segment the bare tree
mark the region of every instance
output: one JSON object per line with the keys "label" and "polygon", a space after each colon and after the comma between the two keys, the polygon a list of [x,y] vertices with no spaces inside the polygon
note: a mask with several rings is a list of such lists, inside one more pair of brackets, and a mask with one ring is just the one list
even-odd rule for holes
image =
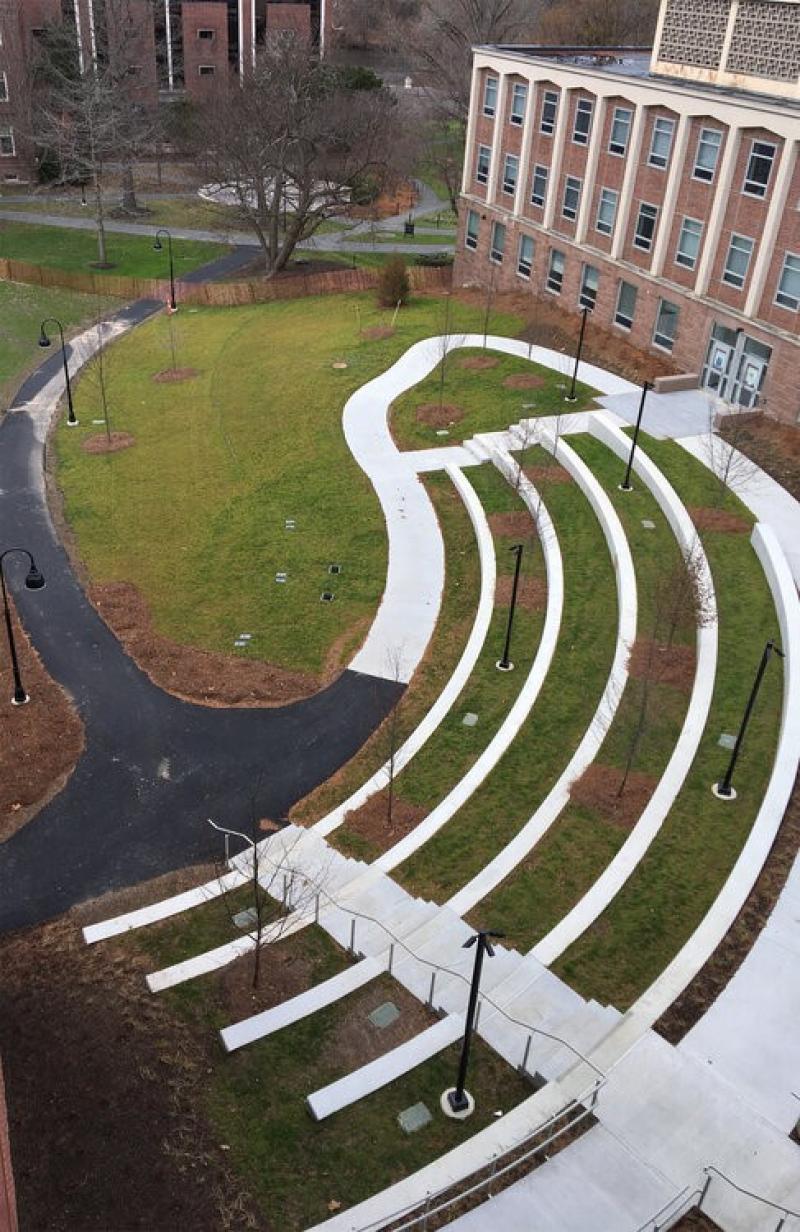
{"label": "bare tree", "polygon": [[463,339],[463,335],[455,335],[452,330],[452,294],[448,291],[443,298],[442,328],[438,338],[438,352],[439,356],[438,373],[438,409],[441,414],[444,404],[444,396],[450,355],[452,351],[458,347]]}
{"label": "bare tree", "polygon": [[575,44],[589,48],[606,48],[630,45],[649,45],[653,38],[658,10],[658,0],[615,0],[614,4],[606,0],[560,0],[542,13],[537,30],[537,41],[558,45]]}
{"label": "bare tree", "polygon": [[95,338],[96,344],[92,354],[85,363],[81,371],[81,386],[87,386],[92,390],[93,398],[96,404],[95,410],[102,416],[107,440],[110,445],[112,437],[112,426],[109,409],[109,400],[111,380],[111,368],[108,343],[108,326],[101,318],[99,311],[95,329]]}
{"label": "bare tree", "polygon": [[753,481],[760,473],[760,467],[738,447],[744,443],[749,429],[749,420],[739,412],[720,411],[710,402],[708,429],[704,437],[703,448],[707,464],[717,479],[718,487],[718,505],[724,501],[726,493]]}

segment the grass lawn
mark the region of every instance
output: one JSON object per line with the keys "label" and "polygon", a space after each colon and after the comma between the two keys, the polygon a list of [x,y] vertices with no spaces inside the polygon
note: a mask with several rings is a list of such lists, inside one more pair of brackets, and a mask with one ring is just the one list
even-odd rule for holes
{"label": "grass lawn", "polygon": [[32,369],[53,351],[41,351],[37,344],[41,321],[47,317],[55,317],[61,321],[67,335],[82,324],[87,324],[113,310],[118,302],[108,297],[95,297],[57,289],[47,289],[25,284],[0,281],[0,410],[5,409],[6,402],[27,371]]}
{"label": "grass lawn", "polygon": [[[4,257],[72,272],[146,278],[167,278],[168,270],[166,248],[160,252],[153,250],[153,240],[148,236],[122,234],[110,231],[106,233],[108,259],[114,267],[105,271],[93,269],[91,263],[97,260],[96,232],[3,221],[0,216],[0,251]],[[178,277],[226,253],[228,249],[226,245],[176,240],[173,244],[175,272]]]}
{"label": "grass lawn", "polygon": [[[477,873],[522,827],[559,774],[589,722],[604,687],[613,654],[616,604],[613,570],[600,526],[585,498],[573,482],[553,482],[541,485],[545,502],[559,537],[564,564],[565,602],[558,647],[544,685],[531,712],[511,746],[475,794],[436,835],[398,869],[396,875],[406,888],[422,897],[443,902]],[[513,508],[514,490],[485,490],[484,473],[491,479],[489,466],[469,475],[491,512]],[[507,930],[514,945],[513,921],[482,915],[481,920]],[[531,461],[545,464],[545,454],[531,450]]]}
{"label": "grass lawn", "polygon": [[[94,582],[127,581],[136,585],[150,604],[158,631],[182,643],[231,652],[238,632],[248,630],[254,639],[239,653],[300,670],[320,672],[334,647],[336,661],[346,660],[374,614],[385,581],[386,545],[382,513],[369,481],[352,459],[341,430],[341,411],[349,394],[386,368],[415,341],[434,332],[441,309],[438,299],[418,299],[401,312],[393,338],[364,341],[357,330],[389,321],[370,295],[316,298],[237,309],[184,311],[174,318],[178,366],[196,369],[198,376],[185,382],[156,384],[151,377],[170,366],[169,320],[163,315],[144,324],[107,351],[107,388],[113,429],[133,433],[136,446],[114,455],[87,455],[81,447],[100,411],[98,384],[89,371],[76,385],[80,429],[58,434],[59,480],[76,541]],[[319,603],[333,561],[343,564],[332,604]],[[462,328],[475,328],[477,310],[455,302]],[[514,334],[520,321],[508,315],[495,323],[500,332]],[[286,585],[274,583],[279,570],[289,573]],[[338,372],[331,365],[342,358],[350,367]],[[285,530],[285,519],[296,518],[296,531]]]}
{"label": "grass lawn", "polygon": [[[491,353],[478,348],[462,348],[446,358],[443,389],[441,389],[441,365],[422,381],[397,399],[392,408],[392,431],[400,448],[417,449],[443,443],[437,435],[438,421],[429,424],[418,418],[417,407],[433,405],[438,408],[439,400],[453,408],[451,436],[460,441],[480,432],[504,429],[523,418],[589,409],[596,393],[581,383],[576,385],[577,401],[573,404],[564,403],[564,394],[568,386],[572,363],[566,356],[560,373],[512,356],[494,356],[497,365],[487,369],[469,368],[470,361]],[[541,384],[533,388],[510,388],[505,382],[522,375],[539,379]],[[496,332],[496,320],[492,314],[488,333]],[[439,317],[438,332],[444,333],[443,318]],[[483,333],[482,318],[477,333]]]}
{"label": "grass lawn", "polygon": [[[697,926],[723,884],[752,825],[772,768],[780,715],[782,680],[780,661],[774,658],[766,675],[739,762],[735,785],[739,795],[735,803],[717,801],[710,789],[725,770],[729,753],[717,745],[721,732],[736,733],[765,641],[776,634],[774,605],[760,565],[746,534],[706,532],[703,539],[714,577],[719,613],[719,660],[711,710],[705,732],[690,773],[662,829],[630,879],[593,926],[566,951],[553,968],[583,994],[625,1009],[650,985]],[[645,439],[642,446],[666,473],[688,507],[714,506],[719,498],[719,485],[713,474],[674,443]],[[726,493],[722,506],[751,523],[752,518],[736,498]]]}
{"label": "grass lawn", "polygon": [[379,245],[387,244],[398,245],[424,245],[448,251],[452,249],[455,237],[445,234],[428,234],[424,232],[418,232],[413,235],[406,235],[402,232],[392,233],[382,230],[377,230],[373,233],[368,232],[352,237],[354,242],[372,243]]}

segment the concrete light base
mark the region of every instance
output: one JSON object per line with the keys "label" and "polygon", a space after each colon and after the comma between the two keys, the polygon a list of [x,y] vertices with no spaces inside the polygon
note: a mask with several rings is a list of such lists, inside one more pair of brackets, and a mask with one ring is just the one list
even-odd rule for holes
{"label": "concrete light base", "polygon": [[734,801],[737,797],[737,793],[735,789],[731,788],[730,795],[722,794],[719,790],[719,784],[715,783],[712,788],[712,792],[716,798],[726,802]]}
{"label": "concrete light base", "polygon": [[617,485],[619,491],[625,492],[629,492],[633,491],[633,485],[627,484],[629,485],[621,484],[621,483]]}
{"label": "concrete light base", "polygon": [[509,664],[505,665],[500,661],[496,661],[495,665],[498,670],[506,672],[514,671],[514,666],[513,662],[509,662]]}
{"label": "concrete light base", "polygon": [[475,1111],[475,1100],[466,1089],[464,1094],[467,1101],[467,1105],[463,1110],[457,1111],[453,1109],[450,1103],[450,1095],[455,1092],[455,1088],[450,1088],[444,1091],[440,1099],[440,1106],[445,1115],[450,1118],[461,1121],[466,1120]]}
{"label": "concrete light base", "polygon": [[24,698],[18,699],[14,696],[11,700],[11,704],[18,707],[25,705],[29,703],[30,699],[29,695],[25,694]]}

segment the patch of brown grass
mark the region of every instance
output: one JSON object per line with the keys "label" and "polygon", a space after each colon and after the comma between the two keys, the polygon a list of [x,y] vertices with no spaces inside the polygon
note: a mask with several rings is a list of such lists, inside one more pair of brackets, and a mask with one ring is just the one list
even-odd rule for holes
{"label": "patch of brown grass", "polygon": [[635,679],[646,679],[649,675],[652,680],[687,692],[691,691],[694,682],[696,661],[694,649],[688,645],[655,643],[645,639],[638,639],[632,650],[628,667],[630,676]]}
{"label": "patch of brown grass", "polygon": [[417,405],[415,413],[417,421],[426,425],[437,429],[452,426],[460,422],[464,416],[463,408],[455,404],[443,403],[440,407],[438,403],[432,402]]}
{"label": "patch of brown grass", "polygon": [[593,763],[579,780],[570,787],[570,796],[574,802],[596,811],[606,820],[626,829],[632,828],[649,801],[658,782],[654,776],[634,771],[630,772],[622,795],[618,795],[622,779],[622,772],[619,768]]}
{"label": "patch of brown grass", "polygon": [[499,363],[499,359],[494,356],[485,355],[483,356],[472,356],[460,357],[458,361],[459,367],[469,370],[480,371],[484,371],[496,367]]}
{"label": "patch of brown grass", "polygon": [[388,820],[388,799],[386,790],[375,794],[357,809],[347,813],[344,820],[347,831],[367,841],[373,848],[382,853],[412,830],[425,816],[427,811],[424,807],[412,804],[398,795],[395,788],[392,810],[391,825]]}
{"label": "patch of brown grass", "polygon": [[543,377],[533,373],[528,374],[512,374],[503,379],[503,385],[508,388],[515,389],[534,389],[543,387],[546,383]]}
{"label": "patch of brown grass", "polygon": [[157,383],[175,383],[193,379],[199,375],[198,370],[191,367],[173,369],[165,369],[153,375],[152,380]]}
{"label": "patch of brown grass", "polygon": [[751,525],[744,519],[735,514],[725,510],[711,507],[689,507],[688,511],[698,531],[707,531],[727,533],[750,534]]}
{"label": "patch of brown grass", "polygon": [[[547,587],[545,579],[537,576],[520,576],[517,597],[518,606],[527,610],[538,611],[545,609],[547,599]],[[505,574],[497,577],[495,596],[495,603],[501,606],[510,606],[513,583],[513,575]]]}
{"label": "patch of brown grass", "polygon": [[489,525],[494,535],[501,537],[515,538],[519,539],[529,537],[533,534],[535,528],[533,520],[530,514],[522,511],[512,511],[508,512],[490,514],[488,518]]}
{"label": "patch of brown grass", "polygon": [[129,433],[120,431],[113,431],[109,434],[95,434],[84,439],[81,445],[82,450],[88,454],[97,455],[118,452],[135,445],[135,437]]}

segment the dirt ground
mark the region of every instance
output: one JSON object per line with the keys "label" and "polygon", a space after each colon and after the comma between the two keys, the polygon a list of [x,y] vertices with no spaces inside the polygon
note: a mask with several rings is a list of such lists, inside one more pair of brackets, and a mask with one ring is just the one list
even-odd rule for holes
{"label": "dirt ground", "polygon": [[95,434],[84,439],[81,446],[82,450],[89,454],[102,454],[118,452],[135,445],[135,437],[126,432],[114,431],[108,435],[104,433]]}
{"label": "dirt ground", "polygon": [[19,707],[12,706],[13,683],[5,637],[5,628],[0,629],[0,844],[6,840],[33,816],[44,803],[62,787],[74,768],[84,746],[83,724],[65,692],[50,678],[14,614],[13,625],[22,681],[30,697],[29,704]]}
{"label": "dirt ground", "polygon": [[[540,577],[522,576],[519,581],[517,596],[517,602],[518,606],[527,610],[538,611],[545,609],[547,599],[547,587],[546,580]],[[505,574],[497,578],[495,594],[496,604],[510,606],[513,583],[513,575]]]}
{"label": "dirt ground", "polygon": [[419,404],[416,408],[415,415],[417,422],[435,428],[447,428],[461,422],[464,416],[463,408],[455,404],[445,403],[441,405],[435,402]]}
{"label": "dirt ground", "polygon": [[684,691],[689,692],[693,686],[695,673],[695,653],[692,647],[674,643],[670,646],[658,643],[654,645],[646,639],[638,639],[632,650],[629,665],[629,675],[635,679],[646,678],[652,667],[651,679],[659,684],[665,684]]}
{"label": "dirt ground", "polygon": [[496,367],[500,361],[497,357],[489,356],[467,356],[458,358],[458,366],[466,370],[484,371]]}
{"label": "dirt ground", "polygon": [[594,762],[579,780],[571,786],[570,795],[572,801],[596,811],[605,819],[624,829],[630,829],[636,822],[649,801],[658,782],[656,777],[634,771],[630,772],[622,796],[618,795],[622,779],[622,770]]}
{"label": "dirt ground", "polygon": [[710,507],[689,507],[688,512],[697,529],[701,532],[707,531],[740,534],[749,534],[751,529],[750,523],[735,514],[722,509]]}
{"label": "dirt ground", "polygon": [[426,809],[408,802],[395,793],[392,809],[392,821],[390,826],[387,819],[388,809],[387,793],[383,791],[374,795],[357,809],[346,814],[345,823],[347,830],[370,842],[373,847],[382,852],[386,850],[412,830],[426,816]]}
{"label": "dirt ground", "polygon": [[488,521],[493,534],[504,537],[515,538],[527,538],[531,536],[534,530],[534,523],[529,513],[521,511],[512,511],[508,512],[489,514]]}
{"label": "dirt ground", "polygon": [[751,415],[739,415],[722,419],[718,427],[719,434],[751,458],[796,498],[800,500],[800,426],[780,422],[765,415],[756,413]]}
{"label": "dirt ground", "polygon": [[156,383],[176,383],[196,378],[199,374],[197,369],[190,367],[166,369],[153,375],[152,380]]}
{"label": "dirt ground", "polygon": [[512,374],[503,379],[503,385],[508,388],[515,389],[532,389],[541,388],[546,383],[543,377],[533,374],[526,374]]}
{"label": "dirt ground", "polygon": [[537,465],[523,466],[523,472],[535,486],[544,487],[548,484],[555,483],[572,483],[572,478],[568,471],[559,464],[553,462],[548,465]]}

